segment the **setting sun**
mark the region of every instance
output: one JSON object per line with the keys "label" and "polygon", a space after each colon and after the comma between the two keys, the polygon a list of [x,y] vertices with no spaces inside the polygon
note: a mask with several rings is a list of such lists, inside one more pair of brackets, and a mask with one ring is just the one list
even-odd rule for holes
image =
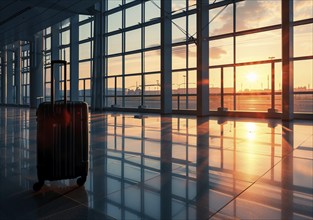
{"label": "setting sun", "polygon": [[248,73],[247,76],[247,78],[249,82],[255,82],[257,80],[257,76],[256,73],[250,72],[252,73]]}

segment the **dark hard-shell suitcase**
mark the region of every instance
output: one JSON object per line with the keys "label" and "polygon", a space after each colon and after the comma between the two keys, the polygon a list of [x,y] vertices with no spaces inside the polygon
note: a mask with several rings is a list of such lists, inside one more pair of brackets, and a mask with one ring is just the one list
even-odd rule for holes
{"label": "dark hard-shell suitcase", "polygon": [[[67,102],[66,97],[66,92],[64,92],[64,100],[55,102],[54,97],[54,83],[51,84],[51,102],[44,102],[40,104],[37,110],[37,170],[38,182],[33,185],[33,190],[38,191],[43,185],[45,180],[57,180],[78,178],[76,183],[80,186],[85,183],[88,171],[88,150],[89,146],[88,115],[88,104],[84,102],[77,102],[71,101]],[[51,61],[51,80],[53,81],[53,66],[56,64],[62,64],[64,67],[65,80],[66,78],[66,61],[59,60]],[[64,83],[64,91],[66,91],[66,83]]]}

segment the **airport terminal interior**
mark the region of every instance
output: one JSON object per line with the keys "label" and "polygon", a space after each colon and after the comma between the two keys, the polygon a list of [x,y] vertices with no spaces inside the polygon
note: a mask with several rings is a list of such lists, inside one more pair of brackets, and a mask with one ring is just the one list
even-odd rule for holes
{"label": "airport terminal interior", "polygon": [[[313,0],[82,0],[30,0],[26,1],[0,1],[0,219],[196,219],[313,219]],[[85,184],[79,187],[75,179],[47,180],[40,190],[34,190],[32,185],[38,181],[38,108],[55,100],[60,104],[65,97],[69,102],[88,103],[88,173]],[[80,140],[82,134],[77,134],[73,139]],[[65,68],[57,63],[66,62]]]}

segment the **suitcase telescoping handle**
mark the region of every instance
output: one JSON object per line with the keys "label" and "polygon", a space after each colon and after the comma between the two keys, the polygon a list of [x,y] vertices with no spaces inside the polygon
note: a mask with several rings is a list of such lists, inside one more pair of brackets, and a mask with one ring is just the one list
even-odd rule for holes
{"label": "suitcase telescoping handle", "polygon": [[54,77],[54,65],[57,64],[62,64],[64,67],[64,103],[66,106],[67,100],[67,79],[66,66],[67,62],[64,60],[52,60],[51,63],[51,98],[52,106],[54,106],[55,101],[54,86],[55,88]]}

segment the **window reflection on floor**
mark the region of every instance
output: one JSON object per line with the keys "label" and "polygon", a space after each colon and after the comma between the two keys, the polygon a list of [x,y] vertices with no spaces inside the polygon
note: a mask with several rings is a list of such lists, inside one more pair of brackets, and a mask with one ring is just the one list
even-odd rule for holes
{"label": "window reflection on floor", "polygon": [[101,214],[119,219],[147,218],[160,219],[205,219],[210,217],[267,218],[309,218],[313,215],[312,208],[312,169],[313,159],[312,126],[309,122],[295,121],[291,123],[283,123],[278,120],[250,119],[183,116],[137,115],[132,114],[106,113],[90,114],[90,161],[88,178],[84,187],[77,188],[74,180],[48,182],[38,194],[33,194],[31,188],[36,179],[36,118],[34,110],[0,107],[1,159],[0,210],[6,207],[6,215],[20,217],[16,203],[27,202],[29,210],[23,216],[31,217],[44,205],[51,208],[43,211],[39,216],[57,215],[58,211],[54,211],[56,206],[53,201],[58,201],[62,206],[61,211],[67,211],[75,206],[86,208],[88,212]]}

